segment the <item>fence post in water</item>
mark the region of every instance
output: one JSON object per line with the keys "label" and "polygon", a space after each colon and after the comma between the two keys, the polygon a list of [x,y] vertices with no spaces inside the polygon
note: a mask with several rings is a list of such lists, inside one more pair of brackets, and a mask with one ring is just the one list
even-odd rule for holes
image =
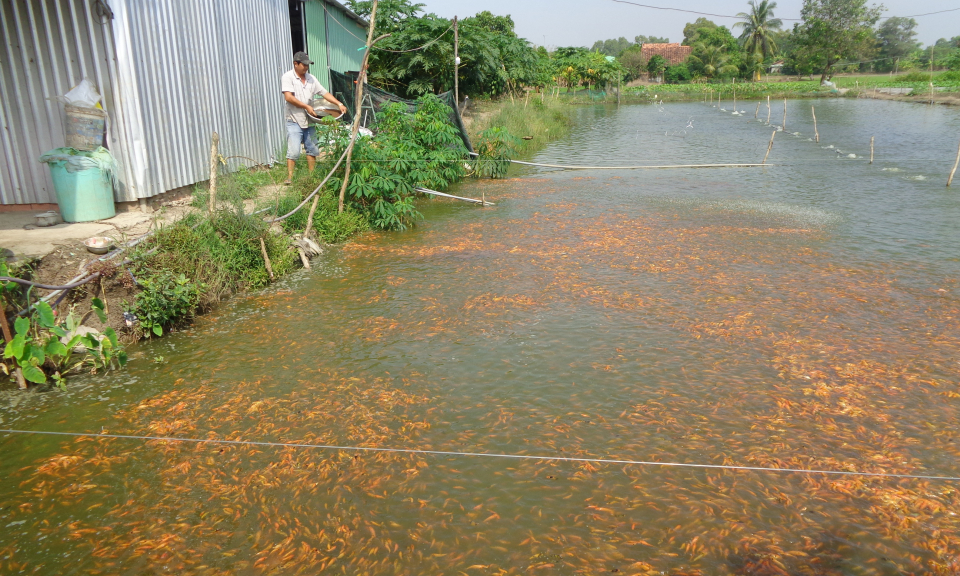
{"label": "fence post in water", "polygon": [[766,162],[773,145],[775,136],[776,135],[776,131],[775,130],[772,134],[768,147],[767,151],[763,160],[762,164],[765,164]]}
{"label": "fence post in water", "polygon": [[871,155],[870,158],[870,164],[872,165],[874,161],[874,141],[875,137],[871,135],[870,150]]}
{"label": "fence post in water", "polygon": [[216,193],[218,169],[218,153],[219,135],[215,131],[212,136],[212,141],[210,159],[210,174],[209,197],[209,214],[214,215],[216,204]]}
{"label": "fence post in water", "polygon": [[274,273],[272,267],[271,262],[268,255],[263,237],[262,236],[259,240],[262,253],[265,261],[265,265],[269,275],[271,282],[275,279]]}
{"label": "fence post in water", "polygon": [[760,106],[760,102],[758,102],[755,113],[755,119],[758,119],[759,108]]}
{"label": "fence post in water", "polygon": [[960,165],[960,148],[958,148],[958,152],[956,161],[950,175],[947,183],[947,187],[951,187],[954,176],[957,170]]}
{"label": "fence post in water", "polygon": [[767,101],[767,106],[768,110],[767,123],[769,125],[771,117],[771,108],[770,97],[768,94]]}
{"label": "fence post in water", "polygon": [[786,133],[786,126],[787,104],[787,100],[785,97],[784,102],[784,108],[783,117],[782,128]]}
{"label": "fence post in water", "polygon": [[812,113],[814,125],[815,133],[815,139],[816,143],[819,143],[820,141],[817,125],[817,121],[815,113],[815,107],[812,106],[811,109],[812,109]]}

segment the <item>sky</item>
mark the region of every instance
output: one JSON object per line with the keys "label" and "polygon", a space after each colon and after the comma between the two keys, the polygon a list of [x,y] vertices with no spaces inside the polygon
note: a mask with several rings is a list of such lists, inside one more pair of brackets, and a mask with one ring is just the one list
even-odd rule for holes
{"label": "sky", "polygon": [[[682,42],[684,25],[700,17],[694,14],[637,7],[606,0],[414,0],[426,5],[425,12],[449,18],[470,16],[486,9],[498,15],[511,15],[515,21],[517,34],[535,44],[551,48],[559,46],[592,46],[596,40],[624,37],[632,41],[636,35],[667,37],[673,42]],[[960,11],[917,18],[917,38],[926,45],[940,39],[960,35]],[[643,4],[733,16],[748,9],[747,1],[687,0],[633,0]],[[882,0],[868,3],[883,4],[887,9],[884,16],[909,16],[960,7],[960,0]],[[782,19],[793,18],[799,19],[802,0],[778,0],[775,16]],[[715,22],[730,27],[737,19],[708,17]],[[792,28],[793,22],[785,21],[784,28]]]}

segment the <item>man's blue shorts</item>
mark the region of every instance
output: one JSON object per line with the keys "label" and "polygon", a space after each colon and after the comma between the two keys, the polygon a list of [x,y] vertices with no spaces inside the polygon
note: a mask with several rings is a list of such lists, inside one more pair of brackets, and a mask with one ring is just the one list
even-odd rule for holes
{"label": "man's blue shorts", "polygon": [[319,156],[319,149],[315,139],[315,130],[313,126],[303,129],[295,122],[288,120],[286,124],[288,133],[287,150],[287,159],[292,160],[297,160],[300,156],[302,144],[308,156],[316,157]]}

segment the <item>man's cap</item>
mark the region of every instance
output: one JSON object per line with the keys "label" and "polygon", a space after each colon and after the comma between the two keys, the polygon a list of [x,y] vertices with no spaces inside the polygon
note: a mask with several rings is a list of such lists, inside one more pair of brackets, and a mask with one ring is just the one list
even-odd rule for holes
{"label": "man's cap", "polygon": [[303,64],[309,65],[313,65],[315,62],[311,61],[307,53],[302,51],[300,51],[295,54],[293,58],[294,62],[299,62]]}

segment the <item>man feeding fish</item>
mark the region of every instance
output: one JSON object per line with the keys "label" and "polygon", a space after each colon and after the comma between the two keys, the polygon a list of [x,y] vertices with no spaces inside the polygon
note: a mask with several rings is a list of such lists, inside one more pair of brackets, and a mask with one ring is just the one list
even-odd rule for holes
{"label": "man feeding fish", "polygon": [[295,163],[301,154],[301,144],[306,151],[309,171],[314,170],[319,150],[315,137],[315,128],[309,124],[308,115],[315,119],[320,115],[311,104],[315,97],[319,96],[339,109],[341,115],[347,111],[346,107],[323,87],[315,77],[309,73],[309,68],[313,63],[305,52],[300,51],[295,54],[293,69],[285,73],[281,79],[282,92],[285,99],[286,123],[288,135],[287,152],[288,178],[284,185],[291,185]]}

